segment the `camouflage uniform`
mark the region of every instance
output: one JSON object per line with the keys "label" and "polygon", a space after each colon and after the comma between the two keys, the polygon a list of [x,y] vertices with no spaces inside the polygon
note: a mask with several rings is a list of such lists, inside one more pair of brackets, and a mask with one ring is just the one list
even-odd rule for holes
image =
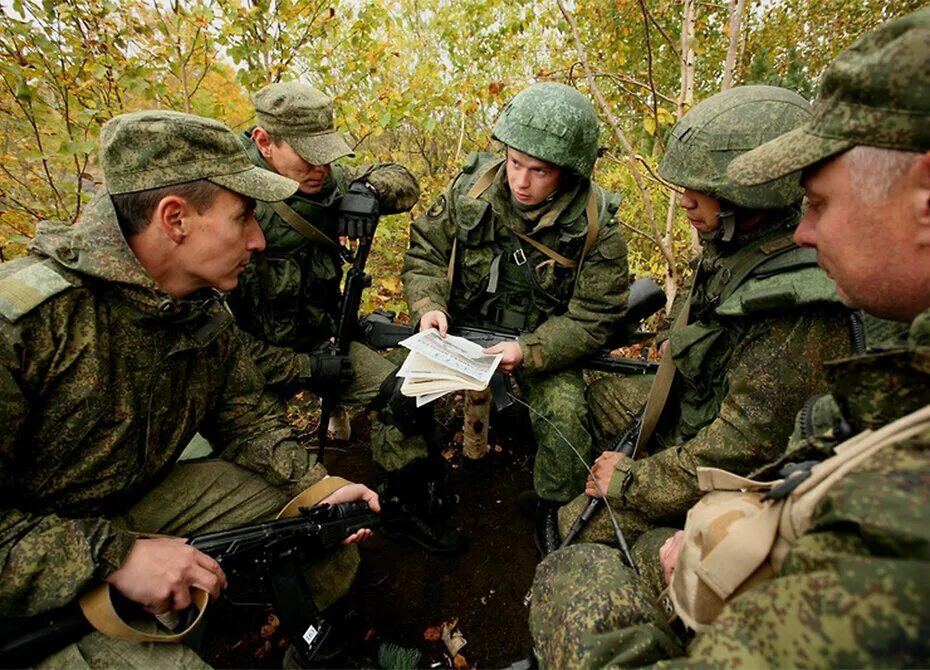
{"label": "camouflage uniform", "polygon": [[[239,326],[264,341],[304,352],[316,350],[334,335],[341,307],[342,256],[334,247],[306,237],[293,228],[267,203],[259,203],[255,213],[266,238],[266,249],[247,267],[229,300]],[[292,82],[269,85],[254,95],[258,124],[289,142],[297,152],[327,163],[352,153],[332,126],[332,102],[328,97],[302,84]],[[410,211],[419,197],[418,179],[403,166],[388,163],[347,167],[335,163],[319,194],[296,193],[284,203],[326,236],[336,241],[341,202],[352,181],[361,180],[376,191],[381,216]],[[352,342],[349,352],[355,379],[340,399],[344,405],[367,406],[377,395],[382,384],[398,367],[360,342]],[[398,470],[410,461],[426,455],[426,440],[419,434],[407,434],[388,417],[374,418],[372,447],[375,460],[388,470]],[[239,136],[254,166],[274,172],[274,168],[265,161],[252,138],[253,127]]]}
{"label": "camouflage uniform", "polygon": [[[246,195],[275,195],[264,183],[278,184],[279,198],[292,193],[296,183],[276,176],[271,179],[256,175],[233,134],[219,123],[170,112],[149,112],[116,117],[101,132],[101,150],[108,188],[89,204],[76,225],[40,224],[28,257],[0,265],[0,408],[5,428],[0,437],[0,485],[4,491],[0,527],[0,617],[14,618],[43,612],[74,600],[81,592],[122,565],[139,531],[185,535],[215,530],[273,516],[291,496],[327,475],[323,468],[295,439],[285,417],[283,399],[267,390],[267,384],[308,376],[306,357],[260,343],[236,328],[217,291],[206,289],[182,299],[169,296],[144,269],[122,235],[110,194],[143,190],[205,177]],[[85,641],[105,656],[152,667],[154,651],[94,634]],[[341,555],[325,591],[314,592],[324,606],[346,591],[358,564],[356,549]],[[198,429],[222,450],[223,460],[174,466],[178,456]],[[174,169],[194,145],[203,150],[202,161]],[[164,645],[166,658],[188,655],[172,645]],[[73,661],[84,652],[72,647],[66,654]],[[134,149],[146,145],[144,156]]]}
{"label": "camouflage uniform", "polygon": [[[587,470],[563,440],[570,442],[586,462],[590,462],[592,443],[585,416],[576,409],[584,403],[584,382],[580,369],[573,364],[605,343],[613,325],[624,313],[628,292],[627,247],[614,217],[620,198],[601,189],[588,177],[594,161],[572,174],[571,182],[551,200],[529,209],[514,204],[507,182],[506,169],[490,154],[471,155],[462,171],[411,228],[411,243],[405,261],[403,278],[413,321],[432,310],[442,310],[457,324],[520,332],[518,340],[524,359],[515,376],[527,402],[538,413],[531,416],[537,447],[534,478],[536,492],[544,500],[565,502],[582,490]],[[525,234],[574,262],[580,261],[589,226],[584,210],[591,196],[597,200],[597,239],[578,269],[562,265],[528,243],[521,243],[514,232]],[[561,112],[553,106],[552,91],[556,84],[539,84],[523,92],[541,96],[531,109],[539,128]],[[493,182],[475,198],[467,195],[476,181],[493,170]],[[541,151],[516,146],[517,150],[558,165]],[[499,140],[513,147],[500,130],[507,113],[494,131]],[[451,289],[446,278],[450,263],[454,265]]]}
{"label": "camouflage uniform", "polygon": [[[640,576],[625,566],[618,551],[594,544],[577,545],[553,554],[540,565],[534,585],[530,624],[542,667],[634,667],[673,657],[662,666],[743,667],[905,667],[925,665],[930,655],[927,614],[930,609],[930,526],[925,521],[930,502],[930,430],[880,452],[838,482],[820,504],[813,526],[790,551],[778,575],[732,600],[707,631],[699,633],[687,650],[679,629],[670,627],[657,601],[663,585],[657,576],[657,550],[669,533],[657,530],[642,536],[633,549]],[[930,309],[912,322],[909,347],[831,363],[828,367],[833,396],[852,432],[877,428],[930,402]],[[788,454],[785,462],[826,456],[819,439],[812,439],[803,450]]]}
{"label": "camouflage uniform", "polygon": [[[808,396],[824,388],[822,363],[849,353],[848,312],[838,301],[833,283],[817,266],[814,250],[797,248],[789,238],[798,221],[800,190],[796,184],[778,183],[776,188],[736,188],[724,178],[725,166],[715,166],[699,139],[706,132],[709,146],[732,133],[745,139],[738,152],[771,136],[772,128],[789,130],[810,117],[809,106],[797,94],[769,86],[738,87],[702,102],[673,129],[669,150],[659,169],[666,179],[723,200],[720,229],[704,237],[702,255],[697,259],[688,323],[669,332],[669,350],[678,372],[652,441],[668,447],[618,462],[607,496],[629,542],[653,526],[680,526],[689,507],[701,497],[695,473],[698,466],[714,466],[744,474],[780,456],[792,429],[791,417]],[[596,433],[607,449],[643,405],[648,394],[642,380],[607,377],[592,383],[587,396]],[[617,544],[608,515],[601,509],[582,532],[581,540]],[[564,532],[590,500],[584,495],[560,511],[560,524]],[[762,220],[746,230],[738,229],[738,218],[762,213]],[[729,161],[736,150],[717,151],[716,161]],[[683,294],[672,309],[673,318],[690,298]]]}
{"label": "camouflage uniform", "polygon": [[[930,657],[927,613],[930,609],[930,525],[926,522],[930,499],[930,430],[923,426],[911,437],[893,440],[829,486],[813,511],[812,524],[792,543],[775,575],[735,595],[687,648],[687,656],[655,608],[654,571],[637,576],[620,564],[619,554],[594,545],[576,546],[552,556],[539,567],[530,622],[543,667],[601,667],[638,666],[669,657],[662,667],[924,667]],[[733,161],[728,174],[744,185],[762,183],[819,164],[823,170],[837,155],[858,144],[915,152],[925,155],[930,149],[928,129],[930,10],[925,8],[882,26],[842,53],[824,74],[813,121]],[[924,290],[924,304],[911,319],[906,343],[874,347],[865,355],[837,361],[825,366],[831,395],[817,397],[798,418],[800,439],[782,459],[753,476],[760,479],[773,475],[789,462],[824,459],[844,436],[879,429],[930,404],[930,315]],[[572,575],[582,581],[593,573],[602,591],[595,607],[576,606]],[[878,308],[886,310],[926,284],[924,268],[915,268],[915,286],[894,287]],[[925,187],[914,185],[912,170],[896,181],[905,184],[907,196]],[[826,434],[801,435],[817,425],[828,428]],[[914,221],[893,221],[888,227],[899,224],[914,233]],[[835,231],[850,232],[834,219]],[[884,269],[880,254],[871,261]],[[614,606],[596,607],[609,598]],[[583,590],[597,593],[598,584]]]}

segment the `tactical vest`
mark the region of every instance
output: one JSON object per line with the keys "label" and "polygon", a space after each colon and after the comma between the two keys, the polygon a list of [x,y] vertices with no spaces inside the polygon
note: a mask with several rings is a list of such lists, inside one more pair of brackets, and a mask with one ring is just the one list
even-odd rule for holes
{"label": "tactical vest", "polygon": [[689,440],[718,415],[722,401],[729,391],[726,376],[734,349],[744,337],[752,318],[774,315],[816,303],[838,303],[834,284],[817,265],[815,250],[797,247],[783,226],[726,256],[719,267],[706,277],[700,270],[696,273],[689,323],[670,332],[671,350],[676,369],[675,392],[679,402],[667,404],[667,409],[677,406],[681,409],[675,427],[663,435],[671,444]]}
{"label": "tactical vest", "polygon": [[571,298],[586,247],[590,245],[586,207],[593,188],[595,198],[597,227],[606,225],[616,211],[618,203],[592,182],[582,187],[562,211],[554,224],[533,234],[532,238],[538,245],[521,238],[506,223],[522,223],[509,202],[509,195],[500,194],[496,181],[475,195],[469,192],[489,170],[503,169],[502,161],[489,154],[472,155],[453,187],[450,215],[456,231],[455,248],[452,259],[449,306],[452,318],[460,324],[513,332],[532,331],[551,316],[564,314]]}
{"label": "tactical vest", "polygon": [[709,627],[727,602],[749,588],[774,577],[783,563],[788,552],[812,525],[818,504],[836,483],[883,448],[897,444],[930,431],[930,404],[876,430],[867,430],[836,446],[836,455],[822,462],[799,464],[783,479],[772,482],[760,482],[714,468],[697,468],[700,489],[710,492],[689,511],[681,550],[669,591],[677,615],[692,629],[700,631]]}
{"label": "tactical vest", "polygon": [[[303,351],[311,350],[333,335],[341,298],[342,260],[337,250],[308,239],[283,220],[268,203],[259,203],[256,216],[266,238],[266,250],[256,255],[241,276],[230,301],[237,320],[243,329],[270,343]],[[287,200],[286,204],[324,234],[336,240],[339,205],[342,195],[337,185],[326,197],[312,199],[299,194]]]}

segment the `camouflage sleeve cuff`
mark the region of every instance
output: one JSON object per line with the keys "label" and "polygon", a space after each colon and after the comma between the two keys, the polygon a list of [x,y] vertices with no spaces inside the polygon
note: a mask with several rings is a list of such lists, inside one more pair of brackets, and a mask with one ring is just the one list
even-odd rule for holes
{"label": "camouflage sleeve cuff", "polygon": [[542,343],[540,337],[534,332],[529,332],[521,335],[517,338],[517,342],[520,346],[523,357],[522,367],[528,372],[532,372],[543,367],[544,363],[542,352]]}
{"label": "camouflage sleeve cuff", "polygon": [[633,478],[632,470],[635,466],[635,460],[625,457],[618,460],[615,466],[613,475],[607,490],[607,498],[613,500],[620,500]]}
{"label": "camouflage sleeve cuff", "polygon": [[288,488],[294,496],[325,478],[328,474],[324,466],[316,461],[304,474],[298,481],[288,485]]}
{"label": "camouflage sleeve cuff", "polygon": [[298,380],[301,382],[305,382],[311,378],[310,358],[308,354],[299,354],[297,358],[298,370]]}
{"label": "camouflage sleeve cuff", "polygon": [[102,579],[122,566],[126,559],[136,539],[136,535],[129,531],[110,525],[111,535],[100,547],[95,557],[95,576]]}
{"label": "camouflage sleeve cuff", "polygon": [[431,297],[424,297],[410,304],[411,318],[411,322],[414,328],[418,328],[423,315],[431,311],[441,311],[449,318],[448,311],[446,305],[436,302]]}

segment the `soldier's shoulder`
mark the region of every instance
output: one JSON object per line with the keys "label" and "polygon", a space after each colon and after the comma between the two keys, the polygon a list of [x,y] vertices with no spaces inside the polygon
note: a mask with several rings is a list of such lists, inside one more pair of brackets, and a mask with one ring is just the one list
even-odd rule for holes
{"label": "soldier's shoulder", "polygon": [[0,266],[0,316],[14,323],[50,299],[81,284],[80,276],[69,271],[51,259],[33,256],[4,263]]}
{"label": "soldier's shoulder", "polygon": [[462,167],[461,172],[467,175],[479,173],[485,168],[489,166],[493,163],[501,160],[501,157],[488,152],[472,152],[466,159]]}

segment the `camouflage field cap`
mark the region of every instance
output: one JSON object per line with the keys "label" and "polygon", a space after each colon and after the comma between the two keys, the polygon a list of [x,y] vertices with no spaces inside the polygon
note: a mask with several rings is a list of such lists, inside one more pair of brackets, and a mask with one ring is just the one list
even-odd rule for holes
{"label": "camouflage field cap", "polygon": [[342,157],[355,155],[342,136],[334,128],[332,99],[310,86],[295,81],[267,85],[252,96],[258,125],[274,136],[284,139],[296,152],[299,156],[312,165],[327,165]]}
{"label": "camouflage field cap", "polygon": [[100,137],[100,160],[104,173],[106,190],[112,195],[130,193],[204,179],[243,195],[262,201],[281,201],[296,192],[297,182],[253,166],[235,133],[217,121],[179,112],[158,110],[125,114],[113,118],[102,127]]}
{"label": "camouflage field cap", "polygon": [[930,6],[882,25],[841,53],[825,72],[810,122],[740,157],[730,165],[729,174],[735,181],[745,184],[763,183],[802,169],[858,145],[914,151],[930,151]]}
{"label": "camouflage field cap", "polygon": [[811,117],[811,105],[796,92],[783,88],[764,85],[751,85],[731,88],[702,101],[681,118],[670,131],[667,148],[658,169],[660,176],[674,184],[753,210],[782,208],[801,200],[803,192],[795,174],[764,185],[748,186],[735,183],[727,174],[727,166],[739,156],[809,121]]}
{"label": "camouflage field cap", "polygon": [[530,156],[573,170],[584,177],[589,178],[593,170],[598,150],[599,128],[593,106],[585,96],[575,89],[560,83],[547,82],[533,85],[519,93],[507,104],[493,130],[493,137],[504,144]]}

